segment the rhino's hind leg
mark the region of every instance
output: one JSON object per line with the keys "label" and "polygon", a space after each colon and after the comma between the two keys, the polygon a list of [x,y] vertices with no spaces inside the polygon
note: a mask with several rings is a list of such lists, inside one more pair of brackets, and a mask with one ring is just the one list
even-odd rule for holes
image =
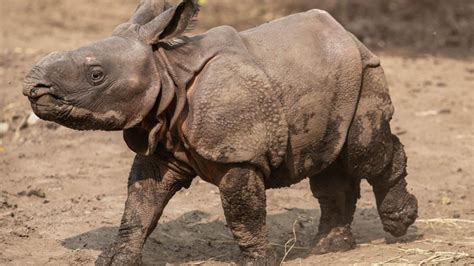
{"label": "rhino's hind leg", "polygon": [[405,179],[407,175],[406,168],[407,159],[402,145],[396,136],[391,136],[393,146],[391,160],[381,174],[377,176],[367,176],[368,182],[372,185],[376,201],[378,211],[385,230],[394,236],[399,237],[405,235],[409,226],[412,225],[417,217],[417,198],[406,190],[407,183]]}
{"label": "rhino's hind leg", "polygon": [[315,176],[311,177],[310,182],[312,193],[319,201],[321,212],[321,216],[316,240],[316,244],[311,253],[318,254],[322,254],[330,252],[335,252],[346,251],[355,248],[355,240],[351,231],[351,225],[356,206],[356,202],[360,196],[360,179],[354,179],[349,177],[342,172],[342,168],[337,162],[323,172]]}
{"label": "rhino's hind leg", "polygon": [[382,68],[378,67],[365,69],[362,89],[358,108],[348,135],[346,145],[342,157],[347,172],[352,176],[360,178],[366,178],[373,188],[376,199],[377,208],[385,230],[396,236],[404,235],[410,225],[414,223],[417,216],[417,199],[406,190],[406,164],[407,160],[403,146],[397,137],[392,135],[389,123],[393,114],[393,109],[389,95],[387,85]]}

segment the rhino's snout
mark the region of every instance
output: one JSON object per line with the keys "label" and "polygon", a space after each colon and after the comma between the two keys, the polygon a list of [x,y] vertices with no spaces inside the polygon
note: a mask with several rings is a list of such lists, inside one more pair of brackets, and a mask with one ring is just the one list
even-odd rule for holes
{"label": "rhino's snout", "polygon": [[52,89],[53,83],[48,79],[48,74],[50,74],[60,70],[60,66],[64,64],[68,60],[66,52],[53,52],[45,57],[33,67],[30,71],[26,76],[24,80],[23,91],[23,95],[27,96],[30,100],[39,98],[42,96],[49,94],[53,95]]}
{"label": "rhino's snout", "polygon": [[66,53],[62,52],[54,52],[45,57],[33,67],[25,77],[22,92],[24,96],[28,97],[33,110],[38,117],[48,120],[56,120],[61,117],[65,108],[60,97],[57,96],[54,84],[50,78],[50,76],[55,76],[61,69],[67,59]]}
{"label": "rhino's snout", "polygon": [[59,98],[53,93],[52,84],[44,78],[45,77],[39,73],[43,72],[34,67],[25,79],[23,89],[23,95],[27,97],[31,104],[35,113],[39,112],[37,106],[40,104],[46,106],[46,105],[50,106],[59,105]]}

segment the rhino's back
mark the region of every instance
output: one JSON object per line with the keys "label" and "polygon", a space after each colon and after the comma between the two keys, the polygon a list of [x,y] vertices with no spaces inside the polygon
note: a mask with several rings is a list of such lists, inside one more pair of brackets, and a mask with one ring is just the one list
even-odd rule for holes
{"label": "rhino's back", "polygon": [[269,76],[273,86],[274,93],[278,94],[285,111],[286,118],[289,126],[289,142],[288,155],[285,162],[271,177],[277,187],[279,183],[294,182],[309,175],[316,174],[336,159],[345,142],[346,136],[356,108],[361,85],[362,73],[362,64],[359,49],[349,33],[326,12],[317,10],[312,10],[307,12],[286,17],[243,32],[241,36],[249,51],[257,62]]}

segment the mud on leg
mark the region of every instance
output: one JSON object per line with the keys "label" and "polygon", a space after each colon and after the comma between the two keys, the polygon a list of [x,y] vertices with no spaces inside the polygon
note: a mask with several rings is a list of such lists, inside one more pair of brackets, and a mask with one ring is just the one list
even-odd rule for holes
{"label": "mud on leg", "polygon": [[122,219],[117,238],[110,248],[102,253],[96,261],[96,265],[139,265],[141,262],[141,251],[147,238],[152,232],[156,226],[165,206],[173,195],[183,187],[188,187],[193,177],[181,175],[164,166],[159,164],[159,158],[154,156],[148,157],[137,155],[134,162],[129,176],[128,193],[128,197],[125,206],[125,210]]}
{"label": "mud on leg", "polygon": [[394,111],[388,91],[388,87],[381,67],[370,67],[364,70],[364,76],[359,105],[348,135],[346,144],[342,157],[346,170],[352,177],[366,178],[373,188],[377,204],[377,208],[385,230],[398,237],[405,234],[409,225],[413,224],[417,216],[417,199],[407,191],[405,182],[407,160],[403,146],[397,137],[391,133],[390,122]]}
{"label": "mud on leg", "polygon": [[267,247],[268,242],[267,238],[266,217],[266,203],[265,188],[263,179],[257,171],[250,167],[239,167],[228,170],[221,180],[219,186],[224,212],[228,225],[232,232],[242,252],[242,259],[241,263],[245,264],[250,263],[255,263],[259,264],[268,263],[273,260],[272,253],[268,252]]}
{"label": "mud on leg", "polygon": [[354,179],[344,174],[341,165],[337,162],[321,173],[310,178],[310,183],[313,194],[319,201],[321,212],[321,216],[316,241],[317,245],[313,248],[312,253],[317,254],[322,254],[330,252],[346,251],[355,248],[355,241],[351,231],[351,225],[356,206],[356,202],[360,196],[360,179]]}

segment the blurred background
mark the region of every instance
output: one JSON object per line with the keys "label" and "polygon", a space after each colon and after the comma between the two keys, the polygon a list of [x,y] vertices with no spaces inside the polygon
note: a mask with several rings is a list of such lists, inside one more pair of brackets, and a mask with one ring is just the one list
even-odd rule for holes
{"label": "blurred background", "polygon": [[243,0],[235,5],[235,1],[203,1],[209,6],[208,11],[213,16],[204,16],[202,23],[204,27],[209,27],[222,24],[230,24],[240,29],[245,29],[282,16],[315,8],[326,10],[348,29],[372,49],[395,49],[400,50],[404,49],[424,53],[437,53],[441,50],[460,52],[474,52],[474,1],[466,0],[419,0],[415,1],[405,0],[375,0],[369,1],[363,0]]}
{"label": "blurred background", "polygon": [[[199,0],[203,7],[196,32],[202,31],[219,25],[230,25],[242,30],[255,26],[282,16],[315,8],[326,10],[371,48],[405,50],[423,53],[440,53],[449,51],[456,55],[474,52],[474,0],[393,0],[389,1],[381,0],[270,0],[242,0],[238,1],[224,0]],[[85,0],[43,0],[39,1],[27,0],[2,0],[2,41],[8,44],[18,37],[27,42],[38,38],[42,41],[51,38],[53,34],[62,30],[69,32],[69,37],[62,37],[74,41],[78,33],[91,38],[108,34],[117,23],[125,21],[135,7],[135,0],[103,0],[99,1]],[[11,28],[22,27],[22,30],[11,30]],[[35,30],[30,33],[29,28]]]}
{"label": "blurred background", "polygon": [[[287,264],[418,263],[457,262],[461,264],[474,264],[474,157],[473,98],[474,80],[474,0],[242,0],[201,0],[202,9],[197,26],[191,34],[201,33],[214,26],[229,25],[244,30],[286,15],[315,8],[325,9],[381,57],[396,110],[392,128],[405,145],[409,159],[408,180],[410,190],[418,197],[420,208],[418,221],[403,238],[393,238],[382,231],[370,187],[364,182],[353,226],[358,248],[350,252],[317,256],[308,253],[313,242],[320,214],[316,200],[312,197],[307,180],[288,189],[268,191],[268,221],[271,245],[281,258],[288,251]],[[127,175],[134,155],[125,146],[120,132],[78,132],[40,120],[32,114],[28,102],[21,94],[23,77],[35,62],[51,51],[72,49],[110,35],[115,26],[126,21],[136,8],[138,0],[0,0],[0,264],[58,264],[91,265],[96,257],[112,240],[120,220],[126,193]],[[196,179],[191,189],[179,192],[166,209],[159,227],[151,236],[144,249],[144,264],[230,262],[238,257],[238,251],[225,224],[217,188]],[[297,243],[289,252],[284,246],[289,240]]]}

